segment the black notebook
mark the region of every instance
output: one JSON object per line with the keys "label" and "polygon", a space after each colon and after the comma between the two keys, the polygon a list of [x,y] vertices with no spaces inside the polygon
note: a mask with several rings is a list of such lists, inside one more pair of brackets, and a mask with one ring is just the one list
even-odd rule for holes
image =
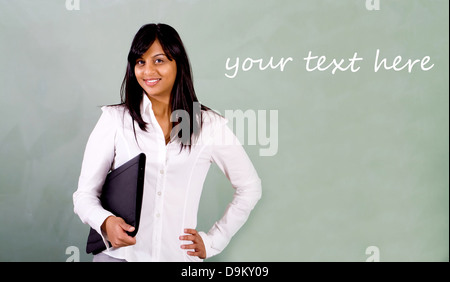
{"label": "black notebook", "polygon": [[[103,208],[111,212],[116,216],[124,219],[126,223],[135,227],[134,232],[127,232],[129,235],[134,237],[138,231],[141,211],[144,180],[146,155],[142,153],[127,162],[109,173],[106,178],[105,182],[102,189],[102,193],[100,198]],[[107,249],[100,235],[91,227],[87,242],[86,251],[88,253],[97,254]]]}

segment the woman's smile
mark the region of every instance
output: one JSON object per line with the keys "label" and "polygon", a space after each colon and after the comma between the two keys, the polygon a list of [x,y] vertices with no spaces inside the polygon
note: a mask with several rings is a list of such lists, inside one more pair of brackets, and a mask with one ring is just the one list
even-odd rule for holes
{"label": "woman's smile", "polygon": [[150,87],[153,87],[157,85],[157,83],[162,79],[160,78],[152,78],[150,79],[144,79],[145,84]]}

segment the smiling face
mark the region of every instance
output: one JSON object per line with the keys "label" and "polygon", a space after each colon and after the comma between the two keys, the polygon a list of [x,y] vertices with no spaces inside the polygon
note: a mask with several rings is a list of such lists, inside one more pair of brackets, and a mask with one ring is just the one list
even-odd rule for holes
{"label": "smiling face", "polygon": [[134,68],[136,78],[139,84],[149,97],[160,100],[163,99],[170,99],[171,92],[177,75],[177,66],[175,60],[169,60],[162,47],[159,41],[157,38],[150,47],[140,58],[136,60],[135,70]]}

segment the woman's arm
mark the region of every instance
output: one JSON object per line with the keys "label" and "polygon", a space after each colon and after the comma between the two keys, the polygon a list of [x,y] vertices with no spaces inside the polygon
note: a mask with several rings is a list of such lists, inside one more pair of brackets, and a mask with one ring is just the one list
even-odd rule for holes
{"label": "woman's arm", "polygon": [[83,159],[77,190],[73,195],[74,211],[80,218],[82,222],[89,225],[100,234],[102,234],[106,245],[105,237],[102,231],[101,227],[107,217],[113,214],[103,208],[100,201],[101,190],[108,172],[114,159],[115,149],[115,145],[116,124],[113,117],[109,112],[110,108],[102,107],[103,112],[100,118],[90,136],[87,143]]}
{"label": "woman's arm", "polygon": [[221,219],[217,221],[207,234],[203,232],[199,232],[205,245],[207,258],[213,256],[221,252],[227,245],[236,232],[240,229],[247,220],[252,210],[261,197],[262,193],[261,182],[255,169],[244,149],[234,134],[225,123],[221,123],[217,128],[214,137],[212,155],[212,161],[215,162],[229,180],[235,190],[232,201],[227,207],[225,213]]}

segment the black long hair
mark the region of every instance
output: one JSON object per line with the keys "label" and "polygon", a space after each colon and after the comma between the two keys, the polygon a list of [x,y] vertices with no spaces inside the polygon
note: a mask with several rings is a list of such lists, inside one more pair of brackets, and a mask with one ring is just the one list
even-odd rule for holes
{"label": "black long hair", "polygon": [[[175,29],[168,24],[159,24],[147,24],[141,27],[133,39],[127,59],[128,60],[126,73],[121,86],[121,102],[128,110],[132,118],[134,128],[134,120],[138,124],[141,130],[146,131],[146,123],[142,118],[140,110],[140,105],[143,97],[144,91],[137,81],[134,70],[137,60],[148,50],[155,40],[159,40],[165,54],[170,61],[175,60],[177,68],[177,73],[170,99],[171,109],[171,114],[180,109],[189,114],[190,124],[190,130],[189,134],[180,130],[178,134],[181,145],[181,149],[188,148],[194,143],[200,132],[202,124],[201,110],[211,110],[202,104],[199,111],[194,111],[194,106],[199,104],[194,88],[191,66],[183,43],[179,35]],[[176,121],[172,122],[172,129],[178,124],[183,117],[177,117]]]}

